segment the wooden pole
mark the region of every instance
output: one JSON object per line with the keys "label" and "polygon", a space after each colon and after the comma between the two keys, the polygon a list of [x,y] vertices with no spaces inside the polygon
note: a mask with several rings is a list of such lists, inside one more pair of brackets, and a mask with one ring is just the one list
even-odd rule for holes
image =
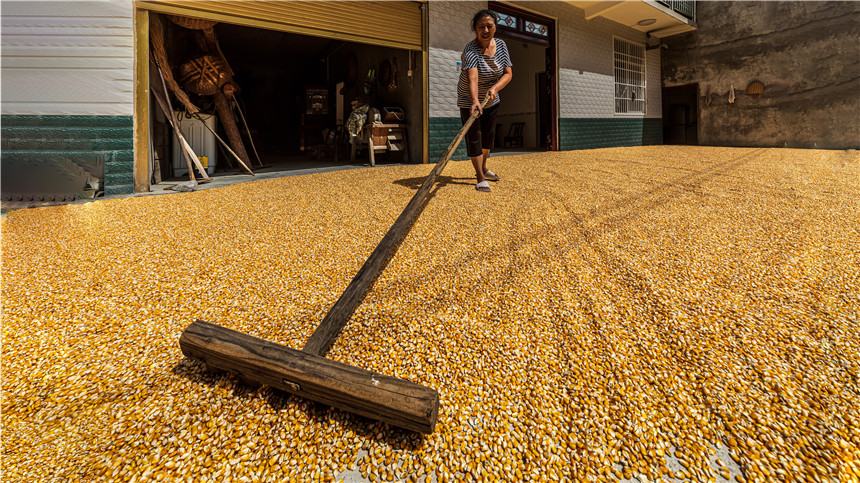
{"label": "wooden pole", "polygon": [[[395,251],[401,239],[423,210],[424,204],[431,189],[470,127],[478,116],[477,109],[466,122],[414,196],[342,294],[313,333],[302,350],[308,353],[321,356],[325,354],[345,325],[371,285],[387,263],[390,257]],[[482,104],[482,109],[489,101],[488,97]]]}
{"label": "wooden pole", "polygon": [[[254,175],[254,174],[248,166],[246,166],[242,160],[212,128],[208,126],[199,114],[200,113],[195,113],[194,115],[216,138],[229,153],[238,160],[241,165],[247,170],[249,174]],[[232,169],[232,162],[229,162],[229,157],[224,157],[227,159],[230,166]]]}
{"label": "wooden pole", "polygon": [[254,141],[248,125],[240,105],[234,94],[232,98],[234,104],[239,114],[249,138],[250,143],[254,152],[256,158],[258,162],[262,168],[263,164],[256,149]]}
{"label": "wooden pole", "polygon": [[250,175],[254,173],[247,167],[252,164],[244,146],[231,109],[229,101],[225,93],[220,88],[214,95],[215,104],[221,123],[225,130],[226,136],[234,151],[238,154],[238,158],[243,161],[243,165]]}

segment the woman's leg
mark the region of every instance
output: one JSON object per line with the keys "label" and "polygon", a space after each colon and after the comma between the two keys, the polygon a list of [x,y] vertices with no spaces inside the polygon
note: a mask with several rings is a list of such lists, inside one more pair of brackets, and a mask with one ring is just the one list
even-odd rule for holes
{"label": "woman's leg", "polygon": [[486,173],[488,171],[487,166],[487,159],[491,150],[491,149],[483,148],[481,168],[482,172],[482,173]]}
{"label": "woman's leg", "polygon": [[[486,110],[479,120],[481,121],[481,137],[482,151],[480,169],[483,178],[489,180],[496,181],[501,178],[487,169],[487,160],[492,148],[495,144],[496,126],[496,120],[498,108],[498,104],[492,108]],[[479,169],[476,166],[476,171]]]}
{"label": "woman's leg", "polygon": [[480,156],[469,157],[471,160],[476,173],[476,177],[479,183],[480,182],[485,180],[484,172],[485,172],[486,159],[486,155],[484,154]]}
{"label": "woman's leg", "polygon": [[[471,126],[465,137],[465,142],[468,154],[471,160],[476,173],[477,182],[476,186],[476,190],[488,192],[490,189],[486,181],[484,174],[485,156],[482,151],[482,124],[479,117]],[[468,120],[471,115],[469,109],[460,108],[461,118],[464,124]]]}
{"label": "woman's leg", "polygon": [[484,169],[487,155],[483,154],[479,156],[470,157],[471,160],[476,173],[477,182],[476,187],[477,191],[489,192],[491,191],[487,182],[484,173]]}

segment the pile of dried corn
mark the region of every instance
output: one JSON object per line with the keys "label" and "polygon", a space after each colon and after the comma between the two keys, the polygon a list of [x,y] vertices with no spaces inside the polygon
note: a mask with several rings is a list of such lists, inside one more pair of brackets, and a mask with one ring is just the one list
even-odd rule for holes
{"label": "pile of dried corn", "polygon": [[[858,481],[860,453],[860,159],[835,151],[654,146],[494,158],[490,166],[505,177],[489,195],[474,191],[470,163],[452,163],[424,212],[327,357],[436,388],[442,393],[437,432],[425,438],[266,389],[252,391],[181,356],[177,340],[182,330],[196,317],[299,349],[414,192],[431,166],[390,167],[260,181],[188,194],[116,200],[11,212],[2,220],[2,475],[6,481],[91,480],[331,480],[351,469],[370,479],[505,480],[698,479],[752,481]],[[718,447],[732,456],[717,462]]]}

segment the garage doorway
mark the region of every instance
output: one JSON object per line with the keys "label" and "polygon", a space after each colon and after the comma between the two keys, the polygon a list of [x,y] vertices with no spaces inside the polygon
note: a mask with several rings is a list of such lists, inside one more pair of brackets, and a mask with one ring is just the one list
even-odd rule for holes
{"label": "garage doorway", "polygon": [[[339,22],[320,22],[316,9],[330,17],[350,14],[348,10],[363,7],[356,2],[302,2],[298,8],[291,2],[220,1],[216,2],[137,2],[148,23],[158,20],[164,27],[164,46],[173,75],[206,120],[214,117],[209,127],[181,110],[183,105],[171,88],[171,100],[184,134],[191,123],[192,134],[187,136],[198,157],[206,156],[207,172],[213,177],[241,174],[244,170],[224,144],[232,145],[220,115],[211,96],[194,94],[186,89],[184,66],[205,53],[200,31],[185,26],[196,20],[209,21],[217,39],[217,53],[228,63],[237,91],[230,97],[234,120],[255,173],[362,166],[370,162],[367,140],[353,149],[348,122],[354,108],[366,105],[384,121],[401,127],[388,138],[393,148],[375,152],[376,165],[423,162],[426,140],[426,48],[422,33],[426,28],[425,6],[420,2],[379,2],[387,20],[379,22],[376,30],[341,28]],[[165,113],[153,99],[141,102],[136,94],[136,118],[148,120],[146,149],[150,152],[148,186],[155,182],[188,180],[187,164]],[[163,92],[157,70],[149,70],[149,90]],[[136,154],[135,165],[136,191],[143,162]],[[406,35],[397,29],[404,24],[417,24]],[[138,64],[152,52],[137,55]],[[191,22],[175,22],[178,16]],[[146,116],[137,115],[146,108]]]}

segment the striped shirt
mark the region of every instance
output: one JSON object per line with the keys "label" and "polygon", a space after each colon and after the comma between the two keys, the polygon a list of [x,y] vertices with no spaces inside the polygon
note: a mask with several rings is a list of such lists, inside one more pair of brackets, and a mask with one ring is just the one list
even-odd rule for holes
{"label": "striped shirt", "polygon": [[[461,108],[470,108],[472,104],[469,88],[469,83],[466,71],[472,68],[478,68],[478,101],[483,101],[487,91],[495,85],[504,73],[504,67],[512,67],[507,47],[503,40],[494,37],[496,44],[496,51],[494,57],[483,55],[474,40],[467,44],[461,56],[462,69],[459,77],[458,88],[458,98],[457,105]],[[498,95],[489,107],[496,106],[499,102]]]}

